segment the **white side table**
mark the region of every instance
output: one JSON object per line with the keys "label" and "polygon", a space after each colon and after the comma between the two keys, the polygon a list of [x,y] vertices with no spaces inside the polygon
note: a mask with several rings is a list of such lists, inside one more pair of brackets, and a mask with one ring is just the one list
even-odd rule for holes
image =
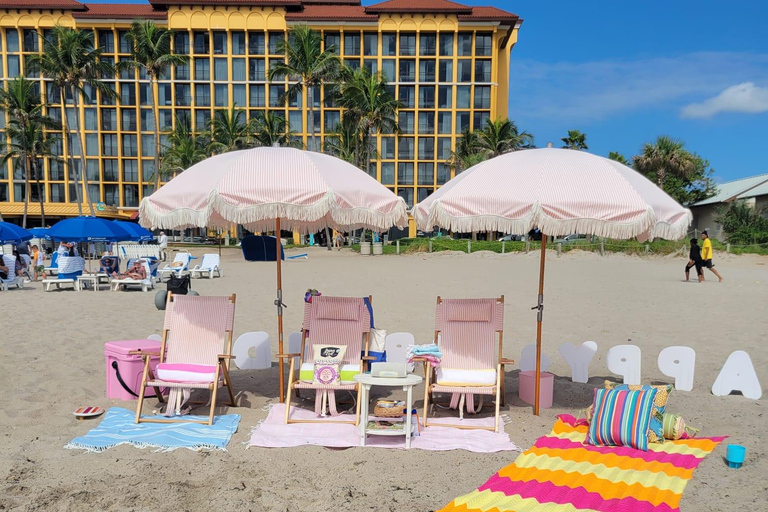
{"label": "white side table", "polygon": [[78,291],[82,291],[85,287],[86,283],[90,284],[95,292],[99,290],[98,282],[99,284],[99,279],[96,275],[90,274],[84,274],[77,277],[75,288]]}
{"label": "white side table", "polygon": [[[369,374],[359,374],[354,376],[354,380],[361,385],[361,413],[360,426],[361,446],[365,446],[366,438],[367,434],[378,435],[405,435],[406,449],[410,448],[412,431],[412,396],[413,386],[421,383],[423,379],[421,376],[410,374],[403,378],[390,378],[374,377]],[[406,415],[403,428],[402,430],[387,430],[371,429],[367,428],[369,411],[369,397],[370,389],[375,386],[400,387],[407,392],[406,407]]]}

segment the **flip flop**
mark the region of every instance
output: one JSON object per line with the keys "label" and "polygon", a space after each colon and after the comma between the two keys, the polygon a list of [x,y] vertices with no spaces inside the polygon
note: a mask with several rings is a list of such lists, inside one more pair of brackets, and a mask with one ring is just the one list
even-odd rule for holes
{"label": "flip flop", "polygon": [[101,415],[106,411],[101,407],[89,406],[85,407],[81,407],[77,409],[73,412],[74,416],[79,420],[95,417]]}

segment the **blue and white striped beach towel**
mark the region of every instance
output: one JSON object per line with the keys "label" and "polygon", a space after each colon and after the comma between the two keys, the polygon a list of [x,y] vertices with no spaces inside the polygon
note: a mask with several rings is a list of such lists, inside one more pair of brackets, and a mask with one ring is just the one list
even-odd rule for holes
{"label": "blue and white striped beach towel", "polygon": [[[83,436],[75,438],[64,447],[68,449],[81,449],[91,452],[101,452],[109,448],[123,444],[130,444],[139,448],[157,448],[157,451],[172,451],[178,448],[185,448],[196,451],[205,450],[226,450],[226,446],[237,429],[241,416],[237,414],[215,416],[213,425],[206,425],[195,423],[134,423],[135,412],[114,406],[107,411],[101,423]],[[201,416],[187,416],[191,419],[208,419]],[[164,416],[147,416],[162,419],[168,419]]]}

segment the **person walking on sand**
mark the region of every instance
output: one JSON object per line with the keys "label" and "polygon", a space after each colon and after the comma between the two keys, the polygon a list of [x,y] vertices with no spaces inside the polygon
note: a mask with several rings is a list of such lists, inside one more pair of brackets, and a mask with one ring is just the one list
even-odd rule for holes
{"label": "person walking on sand", "polygon": [[689,281],[689,273],[691,268],[695,266],[699,283],[703,281],[703,261],[701,255],[701,249],[698,244],[698,240],[695,238],[690,239],[690,246],[689,261],[685,268],[685,281]]}
{"label": "person walking on sand", "polygon": [[[701,232],[701,237],[703,241],[701,251],[701,258],[703,261],[703,266],[707,268],[713,272],[718,278],[719,282],[722,282],[723,278],[719,273],[714,267],[712,246],[711,241],[708,236],[708,232],[705,230]],[[704,280],[703,275],[701,280]]]}

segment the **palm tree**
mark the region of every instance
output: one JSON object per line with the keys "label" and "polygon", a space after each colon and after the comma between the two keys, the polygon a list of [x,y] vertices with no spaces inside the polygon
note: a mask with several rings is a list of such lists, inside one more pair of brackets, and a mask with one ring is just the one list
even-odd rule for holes
{"label": "palm tree", "polygon": [[238,109],[234,103],[229,110],[217,110],[213,118],[209,121],[208,126],[209,133],[211,138],[210,147],[213,152],[220,153],[243,149],[248,147],[252,139],[253,123],[248,121],[244,110]]}
{"label": "palm tree", "polygon": [[309,124],[308,128],[311,134],[312,146],[314,150],[318,149],[316,138],[314,107],[314,90],[325,82],[337,78],[340,62],[333,46],[321,50],[322,37],[318,32],[311,30],[307,25],[299,25],[290,29],[287,41],[283,40],[278,43],[278,52],[287,56],[287,62],[278,62],[272,66],[269,72],[269,80],[286,79],[292,82],[280,99],[283,103],[304,93],[306,99],[309,116]]}
{"label": "palm tree", "polygon": [[261,112],[257,116],[253,121],[253,135],[254,141],[257,146],[271,147],[272,146],[284,146],[295,147],[300,145],[292,140],[293,133],[289,128],[285,118],[271,111]]}
{"label": "palm tree", "polygon": [[633,157],[633,162],[636,169],[648,177],[655,177],[659,187],[663,188],[668,174],[681,178],[688,178],[696,169],[694,156],[685,149],[683,142],[668,136],[664,135],[658,137],[655,143],[645,143],[640,154]]}
{"label": "palm tree", "polygon": [[567,149],[582,150],[587,150],[588,146],[586,142],[586,135],[578,130],[568,130],[568,136],[561,139],[564,144],[563,148]]}
{"label": "palm tree", "polygon": [[329,132],[325,140],[324,147],[325,152],[354,165],[357,151],[357,144],[358,142],[356,121],[352,115],[345,115],[332,132]]}
{"label": "palm tree", "polygon": [[609,151],[608,159],[610,159],[618,162],[625,165],[629,166],[631,164],[630,163],[623,154],[619,153],[620,152],[611,151],[610,153]]}
{"label": "palm tree", "polygon": [[[50,154],[50,143],[45,150],[43,128],[56,128],[54,121],[43,114],[43,106],[35,89],[35,82],[21,76],[9,81],[6,88],[0,88],[0,107],[9,114],[10,120],[5,132],[9,139],[10,150],[3,157],[3,165],[10,159],[15,159],[16,164],[22,169],[25,181],[25,200],[22,226],[26,229],[30,192],[30,179],[33,163],[40,154]],[[42,216],[44,217],[43,199],[40,190],[38,176],[38,192]]]}
{"label": "palm tree", "polygon": [[488,119],[485,126],[480,133],[478,143],[479,149],[487,154],[487,158],[492,158],[510,152],[529,148],[533,142],[533,136],[529,133],[524,131],[520,132],[514,122],[508,119],[499,119],[495,121]]}
{"label": "palm tree", "polygon": [[465,128],[461,138],[457,139],[456,148],[452,153],[451,160],[451,164],[457,174],[487,159],[485,153],[480,150],[481,138],[478,132],[472,131],[468,128]]}
{"label": "palm tree", "polygon": [[[85,135],[80,126],[80,116],[79,103],[80,99],[89,100],[85,87],[87,85],[99,92],[103,98],[118,98],[117,92],[102,81],[102,77],[114,77],[116,72],[113,65],[101,59],[101,50],[94,46],[94,32],[90,30],[78,30],[56,25],[52,31],[51,35],[45,38],[43,52],[29,56],[29,63],[32,71],[38,71],[55,86],[59,88],[63,112],[65,137],[70,168],[74,172],[76,200],[79,214],[82,214],[80,174],[85,168],[84,150],[85,146]],[[79,137],[80,155],[80,168],[75,168],[72,148],[71,129],[64,105],[68,96],[72,96],[75,113],[75,131]],[[84,177],[85,185],[85,199],[89,206],[91,215],[95,216],[93,204],[90,200],[87,173]]]}
{"label": "palm tree", "polygon": [[341,107],[346,109],[345,116],[351,116],[354,120],[357,127],[357,136],[355,165],[363,170],[367,169],[374,152],[372,141],[374,133],[393,133],[399,135],[400,131],[397,121],[397,113],[402,104],[392,96],[387,87],[387,82],[381,74],[372,75],[366,68],[354,69],[344,68],[342,74],[342,79],[339,85],[339,93],[338,103]]}
{"label": "palm tree", "polygon": [[[185,64],[188,60],[187,56],[172,54],[172,47],[173,32],[156,24],[150,20],[134,20],[126,37],[131,46],[132,60],[118,63],[119,69],[130,68],[142,68],[150,80],[151,99],[154,118],[155,153],[154,160],[155,169],[160,169],[160,157],[161,147],[159,128],[159,112],[156,94],[156,87],[157,81],[168,73],[170,66]],[[160,173],[156,171],[155,176],[154,191],[158,190],[160,186]]]}
{"label": "palm tree", "polygon": [[167,135],[167,142],[163,149],[163,153],[162,166],[159,172],[163,175],[163,179],[168,179],[185,170],[197,163],[207,158],[209,154],[206,150],[208,143],[206,138],[197,136],[193,134],[187,122],[177,117],[174,129]]}

